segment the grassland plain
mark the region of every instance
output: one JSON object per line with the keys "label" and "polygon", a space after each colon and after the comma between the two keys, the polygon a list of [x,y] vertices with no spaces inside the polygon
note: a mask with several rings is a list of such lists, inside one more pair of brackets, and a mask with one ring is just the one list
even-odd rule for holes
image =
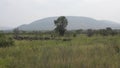
{"label": "grassland plain", "polygon": [[21,41],[15,40],[15,46],[8,47],[4,48],[0,48],[0,68],[120,68],[120,36],[98,36],[88,37],[84,35],[80,35],[74,38],[70,41],[54,40],[35,40],[29,41],[23,40]]}

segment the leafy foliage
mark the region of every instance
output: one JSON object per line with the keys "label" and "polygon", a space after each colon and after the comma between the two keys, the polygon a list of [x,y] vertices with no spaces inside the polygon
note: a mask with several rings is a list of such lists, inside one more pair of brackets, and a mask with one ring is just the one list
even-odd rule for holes
{"label": "leafy foliage", "polygon": [[55,31],[59,33],[60,36],[63,36],[66,30],[66,26],[68,25],[68,21],[67,21],[66,17],[62,16],[60,17],[56,20],[54,22],[56,26]]}
{"label": "leafy foliage", "polygon": [[19,32],[20,34],[19,28],[15,28],[13,31],[14,33],[14,37],[17,38],[19,37]]}
{"label": "leafy foliage", "polygon": [[0,34],[0,47],[6,47],[14,45],[14,40],[13,42],[12,38],[7,38],[4,34]]}
{"label": "leafy foliage", "polygon": [[87,36],[89,37],[93,36],[94,33],[92,29],[88,29],[87,32]]}

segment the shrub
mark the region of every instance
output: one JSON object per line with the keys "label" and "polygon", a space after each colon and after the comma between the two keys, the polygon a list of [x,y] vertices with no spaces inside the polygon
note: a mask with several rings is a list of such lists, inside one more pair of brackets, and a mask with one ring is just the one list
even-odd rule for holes
{"label": "shrub", "polygon": [[74,32],[73,37],[76,37],[78,35],[75,33]]}
{"label": "shrub", "polygon": [[87,32],[87,36],[90,37],[94,35],[94,33],[92,29],[88,29]]}
{"label": "shrub", "polygon": [[12,38],[7,38],[4,34],[0,34],[0,47],[4,47],[13,46],[14,44],[14,40],[13,42]]}
{"label": "shrub", "polygon": [[104,36],[108,36],[108,34],[106,30],[107,29],[100,29],[99,32],[100,35]]}

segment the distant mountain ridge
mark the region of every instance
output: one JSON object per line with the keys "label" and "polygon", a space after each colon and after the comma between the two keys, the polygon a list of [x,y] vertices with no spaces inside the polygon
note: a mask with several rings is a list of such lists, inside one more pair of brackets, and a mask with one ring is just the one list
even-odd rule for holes
{"label": "distant mountain ridge", "polygon": [[[66,16],[67,20],[68,20],[68,24],[67,28],[68,30],[83,29],[103,29],[107,27],[110,27],[114,29],[120,29],[120,24],[119,24],[115,22],[104,20],[96,20],[92,18],[86,17],[72,16]],[[53,30],[55,28],[54,21],[55,20],[59,17],[49,17],[47,18],[41,19],[33,22],[29,24],[19,26],[18,28],[21,30],[31,31],[36,30]]]}

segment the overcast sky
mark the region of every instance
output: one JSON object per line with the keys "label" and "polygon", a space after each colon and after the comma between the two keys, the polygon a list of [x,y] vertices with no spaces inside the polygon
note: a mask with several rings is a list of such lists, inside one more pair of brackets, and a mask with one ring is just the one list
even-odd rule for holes
{"label": "overcast sky", "polygon": [[120,0],[0,0],[0,26],[14,27],[18,26],[22,24],[28,24],[36,20],[47,17],[56,16],[82,16],[94,18],[100,20],[109,20],[113,21],[118,22],[120,23]]}

